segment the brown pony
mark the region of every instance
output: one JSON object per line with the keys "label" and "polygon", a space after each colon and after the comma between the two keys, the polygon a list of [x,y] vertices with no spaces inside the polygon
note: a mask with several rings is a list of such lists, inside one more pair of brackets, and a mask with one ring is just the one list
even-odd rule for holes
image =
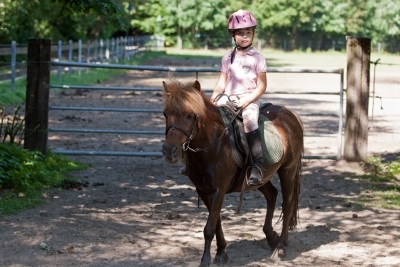
{"label": "brown pony", "polygon": [[[201,89],[199,82],[183,84],[178,81],[172,80],[167,83],[163,82],[165,99],[164,104],[164,114],[166,121],[166,138],[162,150],[166,161],[170,163],[181,161],[185,162],[187,175],[196,188],[197,193],[208,208],[209,214],[204,230],[205,246],[200,266],[209,266],[211,261],[210,249],[212,240],[216,234],[217,250],[214,262],[218,264],[227,263],[228,257],[225,249],[227,245],[223,233],[220,214],[225,194],[232,192],[240,192],[257,188],[264,196],[267,202],[267,211],[263,231],[270,247],[274,249],[273,257],[283,253],[288,243],[288,230],[294,228],[297,224],[298,202],[300,187],[301,163],[303,152],[303,127],[300,119],[285,107],[272,105],[263,108],[260,112],[270,120],[278,131],[283,147],[283,156],[279,162],[265,166],[263,174],[265,182],[261,185],[249,187],[246,182],[242,169],[233,160],[230,142],[218,108],[211,103]],[[283,222],[282,231],[280,236],[273,230],[272,221],[278,191],[270,181],[275,172],[279,175],[283,200],[281,217]]]}

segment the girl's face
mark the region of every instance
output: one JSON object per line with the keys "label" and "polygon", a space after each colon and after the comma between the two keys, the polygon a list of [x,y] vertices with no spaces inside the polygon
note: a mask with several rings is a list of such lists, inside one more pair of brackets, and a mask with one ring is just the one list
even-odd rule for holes
{"label": "girl's face", "polygon": [[248,46],[252,43],[254,35],[254,28],[243,28],[245,29],[240,29],[236,30],[233,34],[233,37],[235,41],[240,47],[244,47]]}

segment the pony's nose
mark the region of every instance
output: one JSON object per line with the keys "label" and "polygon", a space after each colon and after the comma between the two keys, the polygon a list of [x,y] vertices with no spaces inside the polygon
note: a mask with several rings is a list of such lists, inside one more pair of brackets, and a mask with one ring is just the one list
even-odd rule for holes
{"label": "pony's nose", "polygon": [[175,155],[177,151],[177,147],[176,146],[168,145],[170,146],[163,144],[162,148],[162,152],[164,156],[167,155],[171,155],[169,156]]}

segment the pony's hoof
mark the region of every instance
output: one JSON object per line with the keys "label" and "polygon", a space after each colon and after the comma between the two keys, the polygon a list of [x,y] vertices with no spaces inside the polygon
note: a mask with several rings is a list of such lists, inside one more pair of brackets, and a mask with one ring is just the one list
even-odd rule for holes
{"label": "pony's hoof", "polygon": [[277,246],[279,247],[275,248],[270,258],[273,260],[277,260],[279,258],[284,258],[286,256],[286,252],[285,248]]}
{"label": "pony's hoof", "polygon": [[226,265],[224,264],[228,263],[229,258],[227,253],[223,252],[225,253],[217,254],[214,259],[214,264],[217,264],[218,266],[222,265]]}
{"label": "pony's hoof", "polygon": [[272,233],[272,236],[267,235],[267,241],[269,246],[273,249],[277,247],[278,245],[279,240],[279,236],[274,230]]}

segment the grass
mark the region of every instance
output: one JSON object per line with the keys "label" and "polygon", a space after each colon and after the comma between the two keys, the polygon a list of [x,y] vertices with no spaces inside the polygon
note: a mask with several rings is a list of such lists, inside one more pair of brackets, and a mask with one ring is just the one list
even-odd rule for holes
{"label": "grass", "polygon": [[368,164],[372,167],[372,171],[364,175],[355,177],[366,185],[366,188],[362,190],[358,197],[356,199],[352,199],[352,203],[360,207],[368,207],[390,209],[400,209],[400,155],[396,160],[383,163],[380,157],[372,157],[368,159]]}
{"label": "grass", "polygon": [[54,154],[50,152],[44,156],[38,152],[23,150],[18,145],[5,143],[0,143],[0,153],[2,157],[8,159],[0,163],[0,217],[12,214],[22,210],[32,208],[45,201],[44,194],[47,188],[61,187],[66,181],[76,180],[70,176],[70,172],[87,168],[88,164],[75,162],[63,156]]}
{"label": "grass", "polygon": [[0,217],[12,214],[14,214],[19,211],[28,209],[33,208],[38,205],[44,202],[42,195],[42,191],[38,190],[31,190],[25,193],[15,194],[14,192],[6,190],[0,191]]}

